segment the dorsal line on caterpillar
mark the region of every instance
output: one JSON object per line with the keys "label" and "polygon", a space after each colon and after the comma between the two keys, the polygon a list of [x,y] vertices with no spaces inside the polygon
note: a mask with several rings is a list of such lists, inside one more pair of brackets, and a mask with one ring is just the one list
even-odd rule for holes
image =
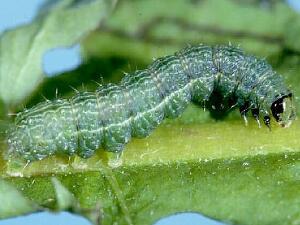
{"label": "dorsal line on caterpillar", "polygon": [[147,137],[166,117],[174,118],[180,115],[191,101],[205,105],[210,99],[214,91],[219,92],[224,100],[229,99],[233,102],[228,106],[229,110],[237,105],[246,124],[248,123],[247,114],[250,110],[260,128],[260,115],[270,129],[270,121],[272,116],[281,126],[288,126],[295,117],[295,112],[292,93],[285,85],[282,78],[276,73],[266,61],[244,53],[240,49],[229,46],[217,46],[213,47],[202,45],[188,47],[172,55],[158,58],[143,70],[138,70],[131,73],[126,73],[119,85],[112,84],[102,85],[94,92],[77,92],[71,99],[58,99],[38,104],[30,109],[26,109],[18,114],[15,120],[15,126],[9,130],[7,139],[9,146],[8,154],[17,154],[29,161],[42,159],[50,155],[61,153],[70,155],[76,154],[84,158],[92,156],[97,149],[101,147],[108,151],[117,152],[122,152],[127,142],[133,137]]}

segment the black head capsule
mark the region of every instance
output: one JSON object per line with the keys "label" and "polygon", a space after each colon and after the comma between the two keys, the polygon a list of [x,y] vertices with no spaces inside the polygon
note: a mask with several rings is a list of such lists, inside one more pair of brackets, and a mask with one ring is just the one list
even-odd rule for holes
{"label": "black head capsule", "polygon": [[271,106],[271,110],[272,114],[275,119],[282,127],[286,127],[290,126],[291,122],[295,119],[296,115],[295,111],[295,107],[293,103],[292,94],[290,93],[291,94],[281,96],[274,101]]}

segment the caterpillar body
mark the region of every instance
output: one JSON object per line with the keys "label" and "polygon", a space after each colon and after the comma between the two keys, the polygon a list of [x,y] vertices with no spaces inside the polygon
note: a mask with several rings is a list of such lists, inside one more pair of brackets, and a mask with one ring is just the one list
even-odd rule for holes
{"label": "caterpillar body", "polygon": [[128,141],[133,137],[147,137],[166,117],[174,118],[180,115],[191,101],[198,102],[208,101],[213,91],[218,90],[224,97],[231,96],[243,116],[250,110],[258,122],[262,116],[265,125],[270,126],[271,115],[281,126],[288,126],[295,117],[295,112],[292,100],[292,93],[285,85],[281,76],[276,73],[266,61],[244,53],[241,49],[230,46],[213,46],[197,45],[199,46],[188,47],[172,55],[159,58],[152,63],[148,68],[125,75],[119,85],[110,84],[99,87],[95,92],[86,92],[78,93],[70,99],[59,99],[52,101],[46,101],[17,114],[14,127],[8,131],[8,154],[17,154],[29,161],[38,160],[57,153],[64,153],[69,155],[76,154],[83,158],[87,158],[93,155],[95,151],[101,147],[107,151],[116,152],[121,152]]}

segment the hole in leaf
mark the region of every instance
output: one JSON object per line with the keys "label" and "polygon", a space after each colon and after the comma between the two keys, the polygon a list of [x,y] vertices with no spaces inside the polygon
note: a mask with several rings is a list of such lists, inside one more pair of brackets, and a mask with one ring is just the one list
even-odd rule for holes
{"label": "hole in leaf", "polygon": [[36,213],[24,216],[2,220],[0,220],[0,225],[31,225],[35,224],[46,225],[50,224],[69,225],[69,224],[76,225],[91,225],[91,224],[88,220],[83,217],[67,212],[53,213],[46,212],[42,212],[40,213]]}
{"label": "hole in leaf", "polygon": [[77,68],[80,65],[82,61],[80,54],[80,45],[78,44],[74,46],[69,48],[58,48],[52,49],[48,51],[44,54],[43,61],[43,67],[46,74],[46,75],[50,77],[63,72]]}
{"label": "hole in leaf", "polygon": [[183,225],[181,224],[190,225],[224,225],[226,224],[206,217],[200,214],[196,213],[177,213],[179,214],[172,215],[161,219],[154,224],[155,225]]}

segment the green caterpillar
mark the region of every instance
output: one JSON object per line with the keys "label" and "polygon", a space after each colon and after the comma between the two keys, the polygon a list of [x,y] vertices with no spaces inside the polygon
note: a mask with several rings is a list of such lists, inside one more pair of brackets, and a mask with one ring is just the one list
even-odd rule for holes
{"label": "green caterpillar", "polygon": [[229,96],[233,100],[233,104],[240,108],[241,114],[245,117],[247,112],[251,111],[258,123],[261,117],[266,125],[270,126],[271,115],[282,126],[288,126],[295,117],[295,112],[292,99],[292,93],[285,85],[281,76],[276,73],[266,61],[246,54],[240,49],[230,46],[217,46],[213,47],[202,45],[192,47],[188,47],[172,55],[163,57],[156,60],[147,68],[126,75],[118,85],[110,84],[101,87],[95,92],[89,92],[77,93],[72,99],[60,99],[41,103],[30,109],[25,110],[17,114],[14,127],[8,131],[9,154],[17,154],[29,161],[38,160],[57,153],[64,153],[70,155],[76,154],[84,158],[92,156],[96,150],[101,147],[107,151],[116,152],[121,152],[132,137],[142,138],[148,136],[166,117],[171,118],[179,117],[191,101],[199,103],[208,101],[213,91],[217,90],[224,98]]}

